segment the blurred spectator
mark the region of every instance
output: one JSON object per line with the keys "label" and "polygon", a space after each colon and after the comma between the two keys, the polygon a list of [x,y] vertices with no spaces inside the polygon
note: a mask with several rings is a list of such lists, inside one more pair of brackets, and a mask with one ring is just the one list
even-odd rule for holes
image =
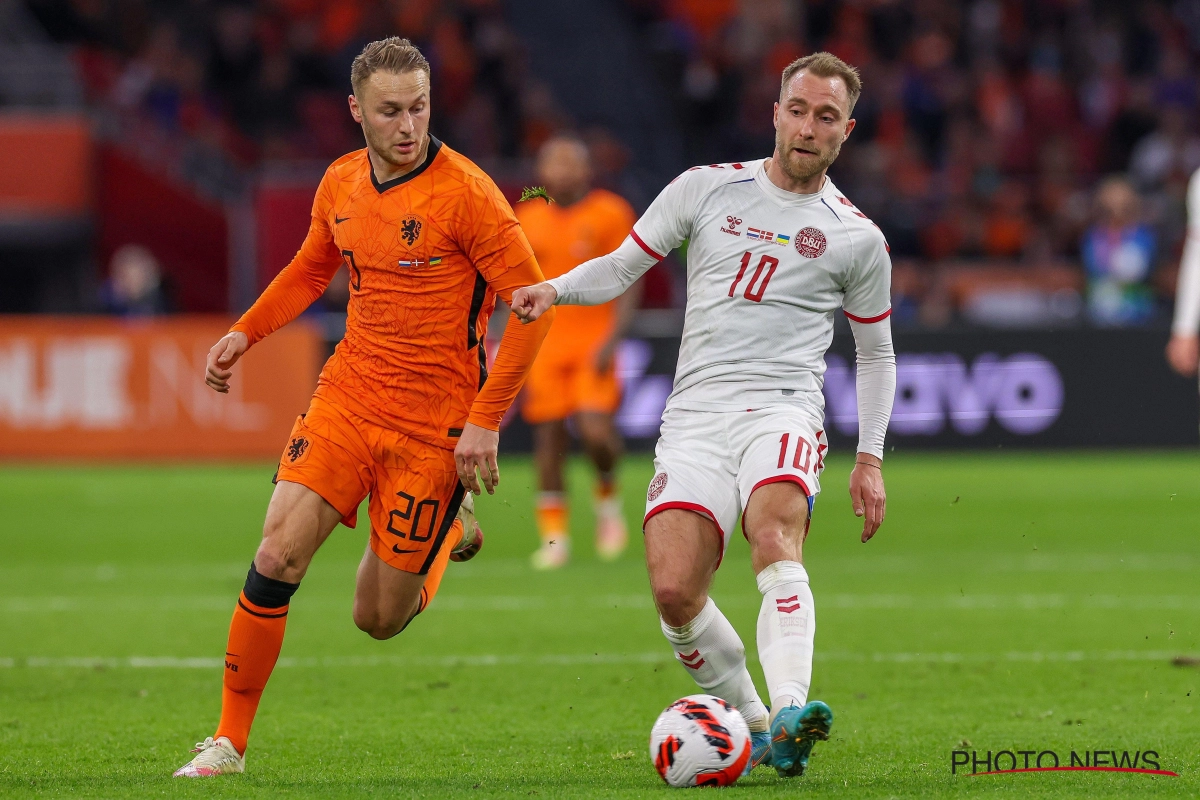
{"label": "blurred spectator", "polygon": [[[1072,0],[1038,3],[1003,0],[884,0],[878,2],[753,0],[734,3],[626,0],[657,49],[670,51],[671,58],[658,57],[659,75],[679,97],[732,96],[752,109],[778,92],[781,59],[824,49],[855,63],[864,77],[864,92],[855,112],[858,124],[830,176],[886,234],[896,261],[906,261],[903,303],[937,311],[897,315],[896,325],[947,319],[939,275],[946,263],[1025,272],[1032,294],[1048,291],[1037,282],[1047,268],[1075,268],[1081,284],[1080,243],[1093,245],[1088,266],[1096,320],[1129,325],[1151,320],[1156,300],[1145,282],[1156,252],[1176,252],[1183,236],[1183,185],[1200,163],[1200,135],[1196,134],[1200,17],[1189,2]],[[710,114],[701,133],[686,138],[691,164],[739,160],[768,155],[771,144],[769,120],[750,114]],[[1093,186],[1106,172],[1128,172],[1144,199],[1138,220],[1127,224],[1106,219],[1084,237]],[[1113,251],[1142,253],[1141,270],[1134,278],[1113,266],[1107,243],[1119,229],[1128,241]],[[673,108],[685,130],[693,126],[688,102]]]}
{"label": "blurred spectator", "polygon": [[1191,107],[1168,106],[1162,110],[1158,129],[1145,137],[1136,145],[1131,156],[1130,173],[1141,190],[1152,190],[1160,187],[1173,172],[1189,177],[1200,165],[1200,137],[1195,132],[1191,120]]}
{"label": "blurred spectator", "polygon": [[1081,249],[1088,280],[1087,304],[1090,317],[1095,324],[1107,326],[1121,326],[1144,323],[1151,318],[1154,308],[1154,299],[1148,284],[1156,249],[1155,235],[1149,226],[1139,219],[1139,196],[1129,180],[1120,176],[1105,178],[1098,189],[1096,203],[1097,222],[1085,233]]}
{"label": "blurred spectator", "polygon": [[171,307],[158,260],[146,247],[138,244],[126,244],[116,250],[110,262],[110,274],[102,289],[102,301],[107,312],[128,317],[154,316],[171,312]]}

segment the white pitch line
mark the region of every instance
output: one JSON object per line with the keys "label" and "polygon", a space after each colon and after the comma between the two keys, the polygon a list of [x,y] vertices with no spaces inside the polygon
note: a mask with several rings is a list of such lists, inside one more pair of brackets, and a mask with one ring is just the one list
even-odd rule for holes
{"label": "white pitch line", "polygon": [[[276,665],[281,668],[340,668],[394,666],[476,667],[542,665],[572,666],[627,664],[655,664],[674,660],[668,651],[621,654],[463,655],[441,656],[398,655],[388,656],[282,657]],[[1198,657],[1174,651],[1015,651],[1003,653],[914,652],[868,653],[842,652],[816,652],[815,661],[870,663],[903,663],[1084,662],[1098,661],[1137,662],[1166,661],[1179,657]],[[0,668],[161,669],[220,669],[223,664],[222,658],[202,657],[2,657]]]}
{"label": "white pitch line", "polygon": [[[965,594],[931,595],[825,593],[816,595],[817,609],[860,610],[889,609],[971,611],[1003,610],[1026,611],[1053,609],[1175,610],[1186,611],[1200,609],[1200,595],[1034,594]],[[0,614],[72,613],[82,611],[229,611],[234,601],[223,595],[167,595],[150,598],[140,595],[12,596],[0,599]],[[566,607],[597,609],[652,609],[651,597],[646,595],[602,595],[549,597],[543,596],[446,594],[439,596],[429,608],[430,613],[471,611],[523,612]],[[343,608],[349,606],[350,597],[317,596],[298,598],[297,608]],[[762,603],[759,596],[731,595],[721,599],[721,606],[733,608],[756,607]]]}

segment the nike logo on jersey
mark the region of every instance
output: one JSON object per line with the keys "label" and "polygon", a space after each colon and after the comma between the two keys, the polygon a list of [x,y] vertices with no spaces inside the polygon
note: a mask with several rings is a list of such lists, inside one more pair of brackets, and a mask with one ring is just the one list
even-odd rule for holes
{"label": "nike logo on jersey", "polygon": [[338,217],[335,214],[335,224],[339,224],[351,218],[348,217],[342,218]]}
{"label": "nike logo on jersey", "polygon": [[392,549],[394,553],[399,554],[408,554],[420,552],[420,549],[400,549],[397,545],[393,545]]}

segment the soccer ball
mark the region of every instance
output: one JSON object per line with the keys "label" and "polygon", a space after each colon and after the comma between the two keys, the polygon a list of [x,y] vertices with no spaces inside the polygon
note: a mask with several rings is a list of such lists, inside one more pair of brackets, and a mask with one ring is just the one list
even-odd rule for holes
{"label": "soccer ball", "polygon": [[750,733],[740,712],[720,698],[704,694],[686,696],[673,703],[660,714],[651,731],[650,756],[657,770],[666,783],[674,787],[709,786],[728,786],[736,782],[750,760],[752,749]]}

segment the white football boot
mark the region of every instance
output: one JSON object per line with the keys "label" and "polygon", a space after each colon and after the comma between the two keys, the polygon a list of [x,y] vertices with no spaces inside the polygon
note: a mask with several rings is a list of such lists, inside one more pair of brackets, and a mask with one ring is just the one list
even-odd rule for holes
{"label": "white football boot", "polygon": [[199,754],[175,772],[173,777],[189,777],[193,778],[210,777],[225,774],[244,773],[245,759],[236,750],[228,738],[223,736],[216,739],[209,737],[196,745],[192,752]]}
{"label": "white football boot", "polygon": [[540,571],[547,571],[561,568],[568,562],[570,551],[568,537],[563,533],[554,538],[543,541],[542,545],[531,555],[531,562],[534,569]]}
{"label": "white football boot", "polygon": [[484,536],[482,529],[475,516],[474,509],[474,496],[467,491],[462,499],[457,516],[463,527],[463,534],[459,543],[454,546],[449,557],[451,561],[460,562],[468,561],[476,555],[483,546]]}

